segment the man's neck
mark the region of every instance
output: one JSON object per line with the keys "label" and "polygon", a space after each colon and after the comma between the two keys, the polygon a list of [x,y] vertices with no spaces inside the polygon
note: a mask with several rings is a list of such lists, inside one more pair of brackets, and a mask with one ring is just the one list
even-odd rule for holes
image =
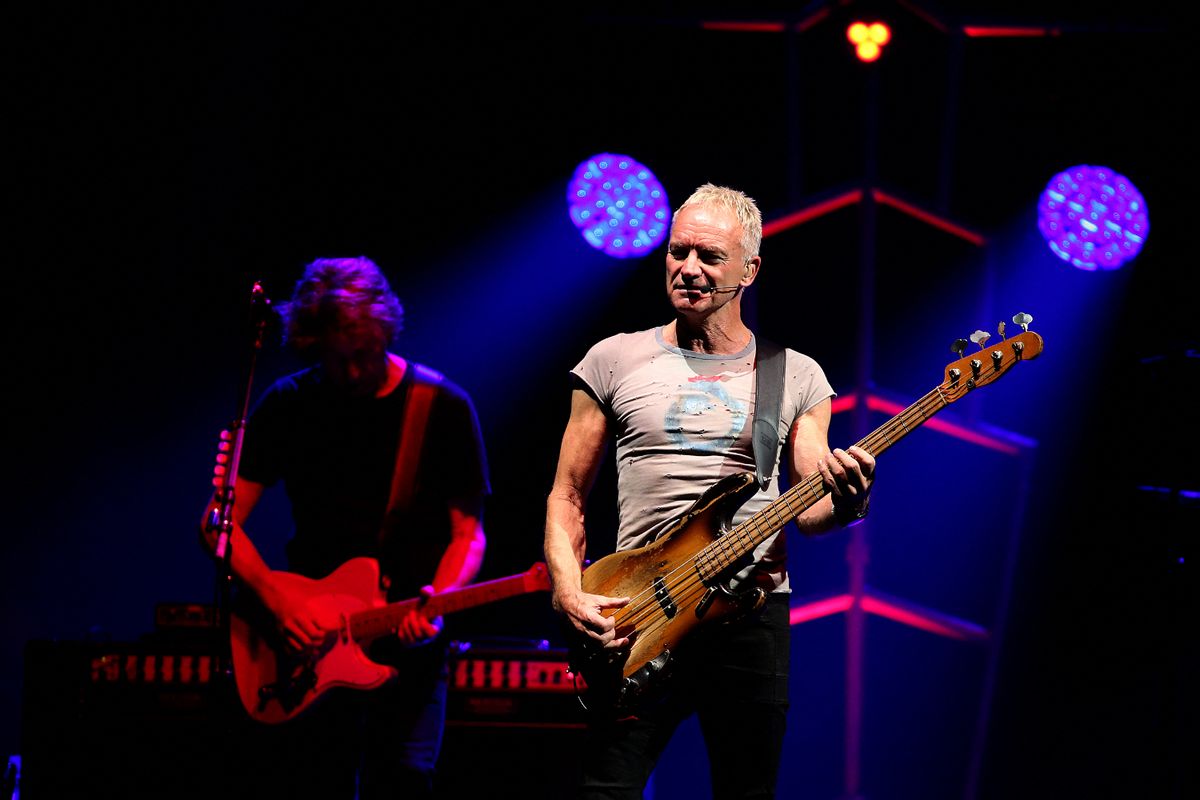
{"label": "man's neck", "polygon": [[741,352],[749,344],[752,334],[739,317],[734,317],[728,320],[720,320],[710,317],[694,322],[678,315],[676,319],[664,326],[663,335],[668,343],[681,349],[713,355],[731,355]]}

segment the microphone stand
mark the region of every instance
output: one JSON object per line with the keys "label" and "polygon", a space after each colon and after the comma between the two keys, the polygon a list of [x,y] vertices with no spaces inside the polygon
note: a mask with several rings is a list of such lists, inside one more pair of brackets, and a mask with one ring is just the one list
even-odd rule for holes
{"label": "microphone stand", "polygon": [[254,281],[251,299],[251,318],[254,330],[253,344],[242,396],[239,417],[220,436],[217,463],[225,468],[216,480],[215,504],[204,523],[209,534],[216,532],[214,552],[218,566],[214,592],[215,598],[212,626],[218,637],[215,659],[216,674],[226,678],[232,678],[232,662],[229,656],[229,619],[233,578],[232,553],[233,514],[236,496],[236,484],[245,426],[250,408],[255,367],[264,342],[269,313],[270,301],[267,297],[260,282]]}

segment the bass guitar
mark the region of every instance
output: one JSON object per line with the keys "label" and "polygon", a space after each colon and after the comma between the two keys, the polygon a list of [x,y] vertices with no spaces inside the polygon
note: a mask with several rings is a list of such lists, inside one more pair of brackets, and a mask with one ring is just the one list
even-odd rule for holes
{"label": "bass guitar", "polygon": [[[584,679],[591,707],[618,712],[629,711],[670,673],[672,655],[689,634],[702,625],[734,619],[763,604],[765,595],[760,587],[734,593],[724,582],[740,559],[827,494],[820,472],[808,475],[750,518],[730,528],[733,513],[759,489],[754,475],[748,472],[729,475],[706,490],[657,540],[645,546],[611,554],[588,565],[582,573],[582,590],[592,594],[631,598],[627,606],[603,612],[614,620],[616,637],[629,637],[629,644],[619,650],[603,650],[591,639],[568,630],[571,668]],[[972,338],[982,349],[973,356],[963,356],[967,340],[958,340],[954,349],[960,358],[946,367],[943,382],[857,444],[876,457],[946,406],[978,388],[994,382],[1022,361],[1037,357],[1043,351],[1043,338],[1028,329],[1029,315],[1019,314],[1013,320],[1025,330],[987,350],[988,334],[978,331]]]}
{"label": "bass guitar", "polygon": [[306,599],[319,615],[337,626],[314,651],[298,652],[284,644],[271,614],[257,604],[245,612],[233,611],[230,616],[231,658],[238,694],[245,711],[255,720],[271,724],[285,722],[303,713],[331,689],[342,687],[369,691],[397,677],[397,669],[371,660],[365,648],[375,640],[395,633],[401,621],[415,608],[428,619],[520,595],[551,589],[546,565],[539,562],[525,572],[440,593],[428,598],[414,598],[387,604],[377,560],[370,558],[353,558],[319,581],[287,572],[276,575],[289,592]]}

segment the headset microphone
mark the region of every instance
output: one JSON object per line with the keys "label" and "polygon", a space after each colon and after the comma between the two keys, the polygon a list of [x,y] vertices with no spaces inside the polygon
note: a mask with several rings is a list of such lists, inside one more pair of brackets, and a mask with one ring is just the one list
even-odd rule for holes
{"label": "headset microphone", "polygon": [[705,294],[724,292],[736,291],[741,288],[741,284],[726,286],[695,285],[675,284],[672,289],[687,291],[693,291]]}

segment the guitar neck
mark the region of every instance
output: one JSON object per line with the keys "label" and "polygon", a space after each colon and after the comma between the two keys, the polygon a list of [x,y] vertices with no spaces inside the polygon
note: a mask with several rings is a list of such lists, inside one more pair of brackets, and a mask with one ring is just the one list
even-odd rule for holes
{"label": "guitar neck", "polygon": [[[981,353],[963,356],[968,341],[959,339],[959,359],[947,366],[944,381],[928,393],[856,444],[876,458],[950,403],[960,399],[968,393],[997,380],[1022,361],[1038,357],[1043,349],[1042,337],[1026,328],[1032,317],[1024,313],[1014,316],[1013,321],[1023,327],[1024,332],[1003,340],[1004,328],[1000,326],[1001,341],[987,351],[986,344],[990,336],[978,330],[971,340],[980,345]],[[797,517],[827,494],[819,471],[807,476],[764,508],[698,552],[693,560],[697,570],[705,580],[715,578],[729,566]]]}
{"label": "guitar neck", "polygon": [[528,574],[520,574],[483,582],[437,594],[423,602],[420,598],[408,599],[377,608],[368,609],[352,614],[349,621],[351,636],[357,641],[364,644],[382,636],[389,635],[396,631],[402,619],[414,609],[419,609],[423,615],[431,619],[448,613],[452,613],[538,590],[539,587],[531,585]]}
{"label": "guitar neck", "polygon": [[[761,510],[697,553],[694,559],[698,570],[705,579],[714,578],[725,569],[812,506],[828,493],[819,472],[813,472]],[[877,457],[921,425],[950,402],[943,393],[943,387],[939,386],[858,442],[858,446]]]}

